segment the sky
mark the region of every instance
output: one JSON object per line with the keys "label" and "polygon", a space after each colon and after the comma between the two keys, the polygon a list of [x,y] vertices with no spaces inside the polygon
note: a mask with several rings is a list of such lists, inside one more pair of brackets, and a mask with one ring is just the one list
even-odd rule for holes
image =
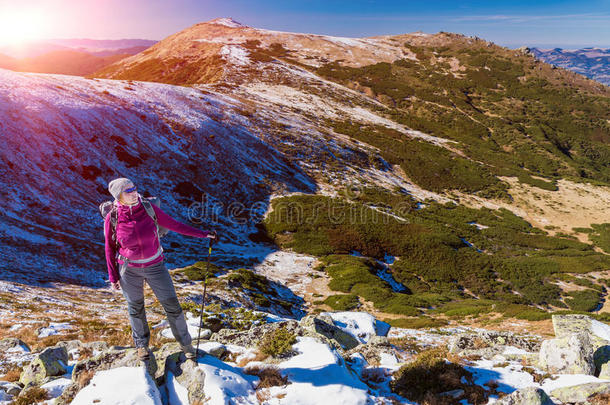
{"label": "sky", "polygon": [[429,33],[445,31],[477,36],[501,45],[512,47],[527,46],[572,48],[592,46],[610,47],[610,0],[577,1],[549,0],[424,1],[392,0],[144,0],[0,0],[0,43],[27,39],[64,38],[118,39],[131,38],[160,40],[197,23],[220,17],[230,17],[248,26],[276,30],[353,37],[408,33],[418,31]]}

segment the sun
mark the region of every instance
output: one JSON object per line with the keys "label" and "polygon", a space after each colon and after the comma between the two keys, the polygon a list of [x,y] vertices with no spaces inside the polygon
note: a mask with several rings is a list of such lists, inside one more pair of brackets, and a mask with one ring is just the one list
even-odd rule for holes
{"label": "sun", "polygon": [[24,43],[42,38],[46,32],[46,21],[42,13],[36,10],[1,8],[0,11],[0,45],[19,45]]}

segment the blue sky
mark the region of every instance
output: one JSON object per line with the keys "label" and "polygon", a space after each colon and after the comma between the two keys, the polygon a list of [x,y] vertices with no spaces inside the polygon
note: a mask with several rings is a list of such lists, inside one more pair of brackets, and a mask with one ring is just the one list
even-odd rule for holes
{"label": "blue sky", "polygon": [[278,30],[354,37],[405,33],[417,31],[431,32],[446,31],[478,36],[505,46],[581,47],[588,46],[610,47],[610,0],[578,1],[547,0],[479,1],[455,1],[299,0],[86,0],[0,0],[0,14],[9,3],[18,7],[29,7],[44,11],[47,26],[45,35],[56,38],[95,38],[99,39],[142,38],[159,40],[196,23],[219,17],[231,17],[247,25]]}

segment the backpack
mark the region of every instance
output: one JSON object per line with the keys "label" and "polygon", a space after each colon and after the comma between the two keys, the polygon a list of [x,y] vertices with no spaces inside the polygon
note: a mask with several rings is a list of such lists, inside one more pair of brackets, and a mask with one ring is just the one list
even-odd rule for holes
{"label": "backpack", "polygon": [[[169,231],[169,229],[158,225],[157,219],[153,208],[152,207],[151,203],[157,205],[155,206],[160,207],[160,199],[157,197],[147,197],[145,198],[138,194],[139,199],[148,214],[154,221],[157,228],[157,233],[160,238],[166,235]],[[105,221],[106,215],[111,215],[110,219],[112,228],[113,230],[112,239],[117,245],[116,230],[118,219],[118,215],[114,201],[106,201],[100,204],[99,208],[101,216]],[[104,237],[106,237],[105,228],[104,229]]]}

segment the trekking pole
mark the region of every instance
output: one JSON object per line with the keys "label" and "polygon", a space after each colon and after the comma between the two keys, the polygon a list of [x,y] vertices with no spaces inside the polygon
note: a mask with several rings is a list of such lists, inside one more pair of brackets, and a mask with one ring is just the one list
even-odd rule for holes
{"label": "trekking pole", "polygon": [[[200,317],[198,327],[198,334],[195,355],[197,361],[198,359],[198,351],[202,321],[203,312],[204,310],[205,300],[207,285],[207,280],[209,272],[210,260],[212,249],[212,239],[208,237],[209,243],[206,272],[204,278],[204,288],[202,298]],[[214,232],[215,238],[216,240],[216,232]]]}

